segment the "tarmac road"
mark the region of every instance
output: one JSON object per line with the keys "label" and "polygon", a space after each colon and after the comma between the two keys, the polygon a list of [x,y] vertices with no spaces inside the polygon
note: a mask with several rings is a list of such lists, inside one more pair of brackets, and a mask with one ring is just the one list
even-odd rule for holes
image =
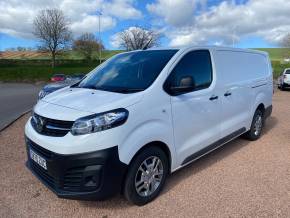
{"label": "tarmac road", "polygon": [[0,83],[0,131],[16,119],[21,115],[27,111],[31,110],[33,106],[36,102],[38,93],[40,89],[40,86],[36,86],[31,84],[17,83]]}

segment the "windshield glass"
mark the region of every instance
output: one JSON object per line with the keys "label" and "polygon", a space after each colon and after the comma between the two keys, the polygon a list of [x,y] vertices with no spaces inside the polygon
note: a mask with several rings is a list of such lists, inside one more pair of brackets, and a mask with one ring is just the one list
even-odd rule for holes
{"label": "windshield glass", "polygon": [[290,74],[290,70],[286,70],[285,74]]}
{"label": "windshield glass", "polygon": [[144,51],[139,51],[121,54],[117,55],[104,63],[91,72],[86,78],[79,83],[78,87],[83,88],[88,88],[108,91],[125,93],[136,92],[144,90],[150,86],[154,81],[165,66],[172,57],[178,50],[148,50]]}

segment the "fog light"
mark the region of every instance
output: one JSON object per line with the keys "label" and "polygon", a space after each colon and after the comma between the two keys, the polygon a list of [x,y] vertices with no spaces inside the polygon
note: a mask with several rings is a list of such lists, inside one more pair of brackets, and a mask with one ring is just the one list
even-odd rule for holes
{"label": "fog light", "polygon": [[85,178],[85,187],[96,187],[97,185],[97,180],[98,180],[97,176],[89,176]]}
{"label": "fog light", "polygon": [[87,166],[84,170],[83,179],[83,187],[89,189],[89,190],[96,189],[99,187],[101,178],[102,166],[100,165],[95,165],[91,166]]}

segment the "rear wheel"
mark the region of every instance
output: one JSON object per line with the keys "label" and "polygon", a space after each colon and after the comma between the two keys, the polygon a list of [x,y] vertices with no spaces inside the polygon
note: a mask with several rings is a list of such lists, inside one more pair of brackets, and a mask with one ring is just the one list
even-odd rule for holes
{"label": "rear wheel", "polygon": [[264,124],[264,115],[262,110],[261,109],[257,109],[254,115],[251,126],[250,130],[245,134],[245,137],[250,140],[253,141],[254,141],[260,138]]}
{"label": "rear wheel", "polygon": [[162,149],[153,146],[144,149],[135,157],[130,165],[125,181],[124,186],[124,195],[126,199],[135,204],[140,206],[145,204],[151,201],[158,196],[164,185],[167,176],[169,171],[168,159],[166,155]]}

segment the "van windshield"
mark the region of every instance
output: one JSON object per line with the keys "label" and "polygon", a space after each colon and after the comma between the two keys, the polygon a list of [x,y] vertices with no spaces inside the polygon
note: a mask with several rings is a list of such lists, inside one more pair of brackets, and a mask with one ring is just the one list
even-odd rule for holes
{"label": "van windshield", "polygon": [[127,53],[117,55],[104,63],[95,69],[83,80],[75,87],[83,88],[87,88],[107,91],[125,93],[130,93],[135,92],[142,91],[149,87],[154,81],[168,62],[178,50],[148,50],[144,51],[138,51]]}
{"label": "van windshield", "polygon": [[285,74],[290,74],[290,70],[286,70]]}

